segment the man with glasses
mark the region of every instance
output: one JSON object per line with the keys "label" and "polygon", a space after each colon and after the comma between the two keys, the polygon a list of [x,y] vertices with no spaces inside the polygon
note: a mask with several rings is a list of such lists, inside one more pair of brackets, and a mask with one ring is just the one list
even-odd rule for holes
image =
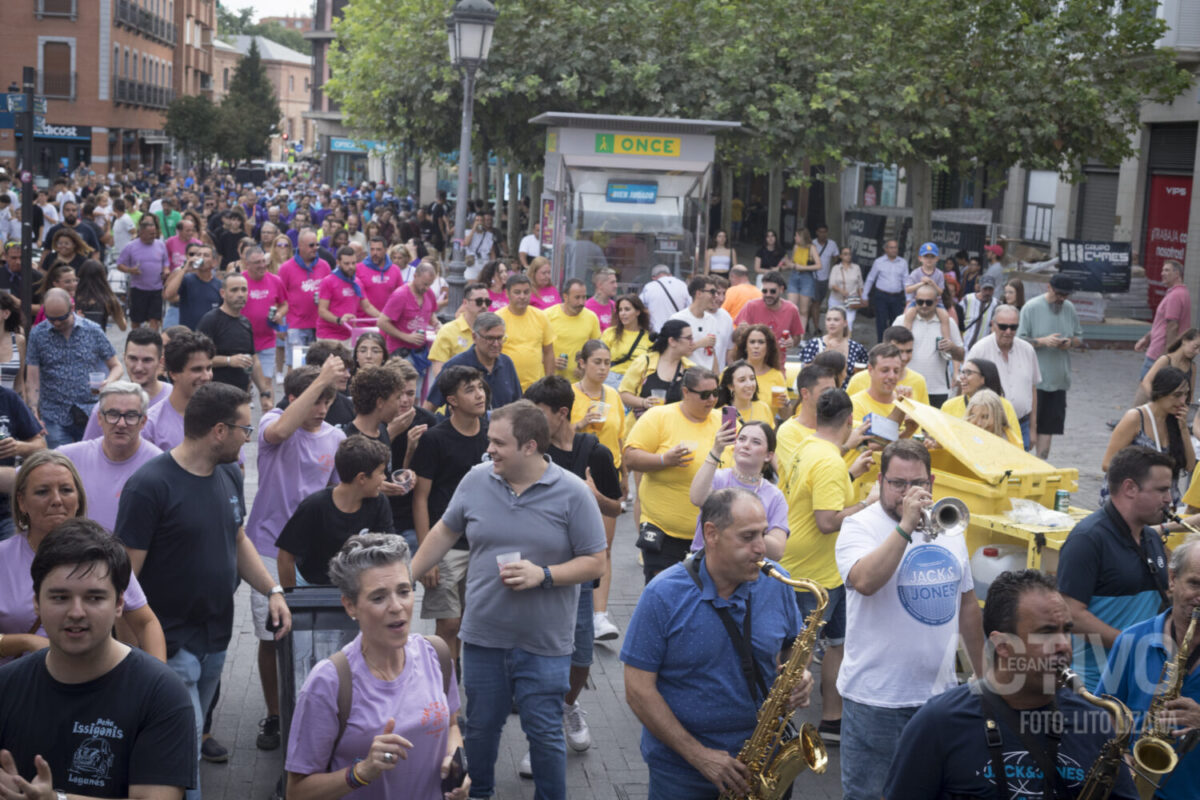
{"label": "man with glasses", "polygon": [[1041,379],[1037,386],[1035,438],[1037,456],[1042,459],[1048,459],[1052,437],[1064,433],[1067,404],[1067,392],[1071,385],[1070,362],[1070,349],[1082,347],[1082,328],[1074,307],[1068,298],[1074,289],[1074,281],[1066,275],[1056,274],[1051,277],[1047,292],[1030,300],[1021,310],[1017,335],[1031,344],[1036,351]]}
{"label": "man with glasses", "polygon": [[891,443],[882,452],[878,484],[879,501],[843,520],[835,551],[838,570],[846,588],[846,636],[837,689],[843,700],[840,749],[842,790],[847,800],[878,800],[905,724],[927,700],[956,685],[955,664],[960,635],[977,675],[982,661],[983,642],[982,621],[963,536],[941,536],[927,543],[920,530],[923,509],[933,504],[930,456],[924,445],[908,439]]}
{"label": "man with glasses", "polygon": [[[269,573],[244,530],[245,504],[242,473],[236,465],[241,449],[253,434],[249,394],[227,384],[209,383],[197,389],[186,406],[183,442],[147,462],[126,483],[119,500],[116,528],[148,600],[161,622],[167,643],[168,663],[188,688],[195,718],[196,752],[200,752],[201,727],[217,687],[233,630],[234,593],[242,579],[266,600],[277,639],[289,633],[292,619],[280,587]],[[201,800],[199,787],[188,791],[188,800]]]}
{"label": "man with glasses", "polygon": [[[511,358],[502,352],[506,339],[504,321],[497,313],[483,312],[475,317],[473,334],[474,344],[466,350],[448,360],[444,365],[446,369],[455,366],[465,366],[481,371],[490,391],[490,408],[499,408],[522,397],[519,379]],[[436,384],[431,388],[424,405],[425,409],[432,411],[442,406],[446,400]]]}
{"label": "man with glasses", "polygon": [[1015,306],[1003,305],[996,308],[991,325],[991,334],[982,338],[971,347],[966,360],[978,358],[989,360],[997,366],[1005,397],[1011,403],[1018,418],[1025,449],[1029,450],[1031,446],[1031,428],[1036,431],[1038,385],[1041,380],[1038,356],[1031,344],[1017,336],[1020,312]]}
{"label": "man with glasses", "polygon": [[643,474],[637,491],[640,498],[639,545],[643,551],[643,570],[646,583],[666,568],[683,560],[688,553],[695,534],[698,510],[689,497],[691,484],[702,463],[702,453],[711,446],[721,425],[721,414],[715,410],[718,384],[717,374],[703,367],[690,367],[683,374],[682,401],[675,403],[652,406],[637,420],[626,441],[623,459],[629,470]]}
{"label": "man with glasses", "polygon": [[793,346],[804,333],[804,325],[796,305],[784,298],[787,280],[780,272],[771,272],[763,277],[762,284],[761,297],[747,301],[734,319],[737,326],[760,324],[770,327],[774,333],[781,349],[785,350]]}
{"label": "man with glasses", "polygon": [[431,386],[435,383],[437,375],[450,359],[471,347],[475,319],[491,304],[486,285],[476,282],[465,285],[463,301],[455,318],[441,326],[430,348],[429,354],[430,364],[427,380]]}
{"label": "man with glasses", "polygon": [[694,349],[691,356],[692,361],[719,374],[723,371],[728,352],[732,345],[732,330],[728,330],[721,323],[715,312],[719,307],[716,285],[710,276],[700,276],[692,279],[688,287],[692,300],[690,305],[672,315],[671,319],[683,320],[692,330]]}
{"label": "man with glasses", "polygon": [[59,450],[71,459],[80,475],[88,501],[88,516],[109,531],[115,530],[120,495],[127,480],[144,464],[162,452],[159,447],[141,437],[150,398],[142,387],[130,381],[120,380],[110,384],[101,391],[96,419],[102,432],[102,437],[65,445]]}
{"label": "man with glasses", "polygon": [[[949,325],[950,341],[942,337],[942,326],[938,319],[937,308],[939,293],[937,287],[923,282],[914,292],[916,312],[910,327],[914,336],[912,366],[926,381],[930,405],[939,409],[950,394],[950,379],[947,374],[953,371],[951,361],[961,361],[964,355],[961,335],[956,325]],[[905,319],[903,313],[894,320],[894,325],[905,325]]]}
{"label": "man with glasses", "polygon": [[318,289],[322,281],[331,274],[332,269],[329,263],[318,256],[317,235],[312,229],[305,229],[297,236],[295,256],[280,266],[278,274],[286,292],[288,309],[286,322],[288,327],[287,342],[289,349],[313,344],[316,340],[316,331],[318,315]]}

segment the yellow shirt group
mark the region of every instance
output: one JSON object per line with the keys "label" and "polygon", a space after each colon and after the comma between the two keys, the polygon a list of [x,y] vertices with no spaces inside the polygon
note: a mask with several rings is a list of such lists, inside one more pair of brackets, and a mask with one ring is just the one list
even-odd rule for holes
{"label": "yellow shirt group", "polygon": [[471,347],[473,343],[473,334],[470,324],[462,317],[457,317],[452,321],[442,326],[438,332],[429,352],[429,360],[443,363]]}
{"label": "yellow shirt group", "polygon": [[785,485],[780,485],[788,504],[789,534],[781,563],[791,575],[800,575],[818,582],[828,590],[843,584],[835,559],[836,532],[829,534],[822,533],[815,522],[814,511],[841,511],[855,502],[855,494],[839,446],[813,435],[801,443],[795,461],[795,468]]}
{"label": "yellow shirt group", "polygon": [[[618,338],[615,325],[602,332],[601,339],[609,349],[613,364],[611,370],[615,374],[624,375],[633,363],[649,350],[651,342],[649,331],[625,330]],[[639,332],[641,336],[639,341]]]}
{"label": "yellow shirt group", "polygon": [[777,409],[774,403],[773,387],[781,387],[786,391],[788,385],[784,374],[779,370],[772,368],[766,372],[756,376],[758,387],[758,400],[764,402],[773,410]]}
{"label": "yellow shirt group", "polygon": [[[1008,441],[1018,447],[1025,449],[1021,433],[1019,420],[1011,403],[1006,398],[1000,397],[1001,402],[1004,408],[1007,424],[1005,431],[1005,436]],[[965,396],[960,395],[947,399],[940,410],[955,417],[965,419],[967,402]]]}
{"label": "yellow shirt group", "polygon": [[815,433],[815,429],[809,428],[800,422],[798,416],[793,416],[781,424],[776,433],[776,462],[779,467],[779,485],[783,487],[787,476],[793,468],[796,455],[801,444]]}
{"label": "yellow shirt group", "polygon": [[712,446],[721,423],[720,411],[714,409],[702,422],[693,422],[684,415],[679,403],[649,408],[638,420],[629,433],[625,446],[657,455],[665,453],[682,442],[689,442],[694,448],[691,461],[683,466],[667,468],[643,473],[638,490],[641,507],[641,522],[648,522],[660,528],[669,536],[690,541],[694,538],[698,508],[690,502],[691,482]]}
{"label": "yellow shirt group", "polygon": [[576,316],[571,316],[564,311],[562,303],[547,309],[546,314],[553,331],[556,356],[566,354],[567,366],[556,374],[573,381],[576,369],[576,357],[588,339],[600,339],[601,333],[598,317],[591,310],[584,308]]}
{"label": "yellow shirt group", "polygon": [[[905,374],[897,384],[910,387],[913,393],[913,400],[929,405],[929,397],[925,379],[914,370],[906,368]],[[846,389],[847,393],[852,396],[859,392],[863,392],[870,387],[870,378],[867,370],[862,370],[855,373],[851,378]]]}
{"label": "yellow shirt group", "polygon": [[[615,465],[619,470],[622,462],[621,450],[626,431],[623,405],[616,390],[608,386],[603,386],[603,402],[608,404],[606,419],[601,423],[588,425],[584,432],[593,433],[612,453]],[[575,383],[573,387],[575,394],[575,399],[569,420],[574,424],[584,419],[591,405],[598,401],[585,394],[579,384]]]}
{"label": "yellow shirt group", "polygon": [[502,352],[511,358],[518,376],[522,391],[544,376],[543,347],[555,343],[555,333],[545,312],[530,305],[523,314],[515,314],[508,305],[496,312],[504,320],[506,340]]}

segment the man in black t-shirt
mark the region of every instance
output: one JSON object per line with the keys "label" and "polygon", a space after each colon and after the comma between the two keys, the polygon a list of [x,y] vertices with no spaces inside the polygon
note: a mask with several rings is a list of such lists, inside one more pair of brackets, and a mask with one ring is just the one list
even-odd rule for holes
{"label": "man in black t-shirt", "polygon": [[[481,462],[488,447],[486,418],[487,398],[483,374],[473,368],[456,366],[443,370],[436,381],[450,412],[450,417],[421,436],[412,461],[412,468],[416,475],[416,487],[413,493],[413,516],[418,542],[422,542],[447,508],[458,484],[470,469]],[[458,655],[458,635],[465,596],[468,542],[461,536],[446,557],[421,579],[426,588],[421,611],[422,619],[435,619],[436,633],[446,641],[453,655]]]}
{"label": "man in black t-shirt", "polygon": [[[983,798],[1076,797],[1103,745],[1115,736],[1111,717],[1069,688],[1056,689],[1056,675],[1071,663],[1071,613],[1053,578],[1033,569],[1002,573],[990,584],[982,622],[988,641],[984,679],[957,686],[928,701],[905,726],[884,788],[885,799],[978,797]],[[1138,798],[1128,770],[1119,763],[1111,798]],[[1056,787],[1046,786],[1046,772],[1055,775]]]}
{"label": "man in black t-shirt", "polygon": [[[387,425],[392,457],[389,469],[393,472],[404,470],[411,474],[415,486],[415,475],[411,469],[418,443],[425,432],[440,422],[435,415],[416,405],[419,376],[412,364],[403,358],[395,358],[388,361],[385,366],[399,377],[401,387],[398,397],[397,413]],[[414,554],[418,545],[413,517],[413,491],[395,494],[385,486],[384,492],[388,497],[396,530],[409,544]]]}
{"label": "man in black t-shirt", "polygon": [[[15,475],[16,457],[24,458],[46,446],[43,427],[18,395],[9,389],[0,386],[0,471]],[[9,494],[0,492],[0,541],[8,538],[14,533]]]}
{"label": "man in black t-shirt", "polygon": [[183,683],[165,664],[114,639],[110,633],[121,611],[131,572],[130,560],[118,541],[91,520],[73,517],[42,540],[30,568],[35,595],[35,607],[48,635],[49,647],[0,668],[0,796],[30,798],[75,796],[109,798],[148,797],[178,799],[185,789],[198,785],[193,707]]}
{"label": "man in black t-shirt", "polygon": [[301,502],[277,537],[279,578],[285,588],[298,585],[297,574],[309,585],[329,585],[328,564],[349,537],[364,531],[376,533],[394,533],[394,527],[388,503],[381,493],[381,488],[388,476],[386,471],[390,453],[383,443],[362,435],[351,436],[340,443],[335,456],[335,467],[340,483],[312,494]]}
{"label": "man in black t-shirt", "polygon": [[255,346],[251,323],[241,314],[248,298],[248,285],[244,276],[236,274],[227,277],[221,290],[222,304],[204,315],[197,326],[197,331],[206,335],[212,340],[216,354],[213,358],[213,380],[247,391],[252,378],[259,393],[262,414],[274,407],[272,383],[264,378]]}

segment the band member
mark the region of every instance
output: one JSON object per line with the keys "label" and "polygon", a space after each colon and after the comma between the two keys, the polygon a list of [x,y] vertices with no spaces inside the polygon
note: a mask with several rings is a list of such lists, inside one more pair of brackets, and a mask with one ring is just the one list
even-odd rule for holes
{"label": "band member", "polygon": [[[802,623],[792,589],[784,583],[762,576],[756,563],[765,558],[766,513],[760,499],[746,489],[728,488],[710,494],[701,511],[705,548],[682,564],[671,565],[650,582],[640,598],[628,628],[620,657],[625,664],[626,700],[645,727],[641,742],[641,753],[649,767],[649,800],[679,797],[714,798],[726,790],[743,796],[748,791],[749,769],[734,757],[755,730],[757,712],[765,699],[782,652],[799,633]],[[807,707],[813,682],[806,669],[789,697],[790,708]],[[753,675],[743,669],[740,651],[749,635],[752,628]]]}
{"label": "band member", "polygon": [[[1056,671],[1071,664],[1071,615],[1052,578],[1034,569],[1002,573],[989,587],[982,623],[988,640],[983,679],[952,688],[927,702],[903,729],[883,795],[890,800],[917,798],[993,797],[1008,798],[1055,797],[1064,800],[1078,796],[1103,745],[1115,735],[1110,716],[1067,687],[1056,689]],[[1117,781],[1109,797],[1134,799],[1138,796],[1126,769],[1119,763],[1107,765],[1116,770]],[[1053,786],[1046,786],[1045,774],[1054,775]]]}
{"label": "band member", "polygon": [[[1185,737],[1176,747],[1177,751],[1184,751],[1189,734],[1192,741],[1200,727],[1200,668],[1200,624],[1193,633],[1188,653],[1180,654],[1180,648],[1194,611],[1200,604],[1200,535],[1194,533],[1172,551],[1168,567],[1170,608],[1158,615],[1127,628],[1117,638],[1100,681],[1101,690],[1124,702],[1134,712],[1138,731],[1142,730],[1142,720],[1153,699],[1163,689],[1158,684],[1165,662],[1182,660],[1178,698],[1166,700],[1157,723],[1171,743],[1179,737]],[[1200,748],[1181,753],[1176,768],[1159,783],[1161,787],[1153,796],[1162,800],[1195,797],[1200,781]]]}

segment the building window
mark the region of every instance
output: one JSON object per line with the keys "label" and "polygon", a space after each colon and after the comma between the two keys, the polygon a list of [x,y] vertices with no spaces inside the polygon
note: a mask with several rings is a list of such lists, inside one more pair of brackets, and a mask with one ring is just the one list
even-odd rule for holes
{"label": "building window", "polygon": [[229,91],[229,68],[227,67],[223,69],[223,91]]}
{"label": "building window", "polygon": [[76,15],[76,0],[36,0],[36,13],[39,18],[43,16],[65,16],[74,19]]}
{"label": "building window", "polygon": [[289,93],[294,92],[294,75],[288,75],[288,89]]}
{"label": "building window", "polygon": [[304,90],[306,93],[310,91],[311,87],[311,82],[310,78],[306,76],[304,80]]}
{"label": "building window", "polygon": [[39,73],[42,85],[41,93],[48,96],[74,98],[73,42],[63,41],[43,41]]}
{"label": "building window", "polygon": [[113,74],[119,77],[121,74],[121,49],[119,45],[114,47],[112,66]]}
{"label": "building window", "polygon": [[294,141],[295,133],[295,122],[293,118],[287,118],[287,132],[289,140]]}
{"label": "building window", "polygon": [[1024,222],[1022,238],[1029,242],[1049,244],[1051,240],[1053,216],[1058,177],[1056,171],[1040,170],[1031,170],[1027,174]]}

